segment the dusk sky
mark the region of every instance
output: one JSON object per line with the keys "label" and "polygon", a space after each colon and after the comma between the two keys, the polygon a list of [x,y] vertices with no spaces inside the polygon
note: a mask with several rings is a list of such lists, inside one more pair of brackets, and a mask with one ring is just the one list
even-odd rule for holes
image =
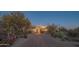
{"label": "dusk sky", "polygon": [[[79,26],[79,11],[27,11],[23,13],[26,15],[24,16],[27,16],[32,23],[33,25],[37,25],[41,24],[42,25],[55,24],[63,26],[70,28],[71,27],[72,28],[78,26]],[[5,12],[0,12],[2,14]]]}
{"label": "dusk sky", "polygon": [[79,11],[68,11],[70,12],[64,11],[58,11],[60,12],[56,11],[28,11],[30,12],[25,12],[25,15],[30,19],[33,24],[33,25],[37,25],[41,24],[44,25],[51,24],[55,24],[63,26],[70,28],[71,27],[72,28],[78,26],[79,26]]}

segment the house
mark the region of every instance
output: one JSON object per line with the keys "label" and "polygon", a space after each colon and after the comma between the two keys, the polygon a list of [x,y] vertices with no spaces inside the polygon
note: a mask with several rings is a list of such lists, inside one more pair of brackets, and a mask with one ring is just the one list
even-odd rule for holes
{"label": "house", "polygon": [[35,26],[33,29],[32,27],[32,32],[37,34],[41,34],[44,33],[48,31],[47,26],[39,25]]}

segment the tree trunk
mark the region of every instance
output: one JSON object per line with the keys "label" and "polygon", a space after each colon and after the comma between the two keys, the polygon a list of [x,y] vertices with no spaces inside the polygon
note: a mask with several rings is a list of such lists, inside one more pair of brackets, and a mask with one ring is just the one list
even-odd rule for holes
{"label": "tree trunk", "polygon": [[8,35],[7,39],[10,40],[10,33],[6,34]]}

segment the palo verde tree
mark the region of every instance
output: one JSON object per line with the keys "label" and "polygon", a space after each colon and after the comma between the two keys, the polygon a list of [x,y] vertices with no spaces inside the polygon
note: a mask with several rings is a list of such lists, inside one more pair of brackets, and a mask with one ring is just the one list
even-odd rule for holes
{"label": "palo verde tree", "polygon": [[47,27],[49,32],[51,33],[52,32],[56,32],[56,30],[57,26],[53,24],[52,25],[48,25]]}
{"label": "palo verde tree", "polygon": [[18,11],[14,11],[16,12],[11,12],[8,14],[3,16],[3,22],[4,20],[3,24],[4,22],[4,27],[6,34],[7,32],[7,34],[9,38],[11,34],[17,35],[18,34],[21,32],[21,34],[24,34],[25,36],[25,34],[30,27],[31,25],[31,23],[27,17],[25,17],[23,13]]}

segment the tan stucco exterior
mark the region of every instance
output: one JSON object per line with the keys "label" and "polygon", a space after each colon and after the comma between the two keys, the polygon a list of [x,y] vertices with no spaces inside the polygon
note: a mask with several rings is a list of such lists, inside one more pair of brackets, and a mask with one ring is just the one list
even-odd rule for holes
{"label": "tan stucco exterior", "polygon": [[32,29],[32,32],[38,34],[40,34],[48,31],[47,26],[34,26],[36,27]]}

